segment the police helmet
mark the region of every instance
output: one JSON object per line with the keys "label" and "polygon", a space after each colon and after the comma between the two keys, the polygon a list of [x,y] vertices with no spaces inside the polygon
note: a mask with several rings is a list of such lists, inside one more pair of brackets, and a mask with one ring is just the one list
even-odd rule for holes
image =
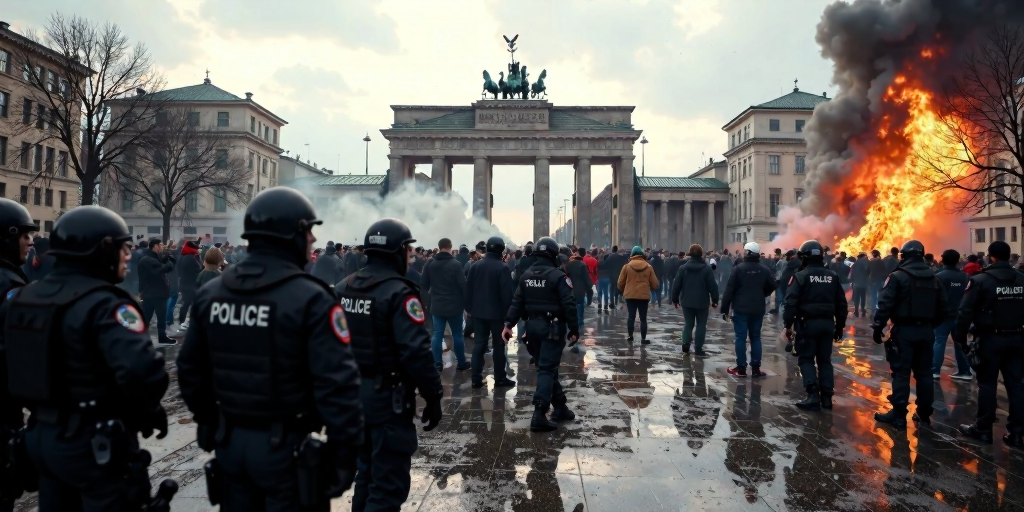
{"label": "police helmet", "polygon": [[20,243],[19,239],[26,233],[38,230],[27,209],[22,205],[10,199],[0,198],[0,247],[0,257],[17,265],[21,265]]}
{"label": "police helmet", "polygon": [[292,188],[278,186],[261,191],[249,204],[244,214],[244,228],[241,237],[246,240],[255,237],[267,237],[290,240],[300,234],[304,235],[314,225],[322,224],[322,221],[317,219],[313,205],[304,195]]}
{"label": "police helmet", "polygon": [[925,251],[925,247],[920,241],[914,240],[910,240],[905,242],[899,252],[902,260],[906,260],[912,258],[923,258]]}
{"label": "police helmet", "polygon": [[493,236],[488,239],[486,243],[486,252],[500,254],[504,251],[506,246],[504,241],[501,237]]}
{"label": "police helmet", "polygon": [[801,245],[797,255],[799,258],[813,260],[822,261],[824,257],[824,250],[820,243],[815,240],[808,240]]}
{"label": "police helmet", "polygon": [[50,236],[50,248],[48,252],[59,259],[76,259],[86,263],[85,267],[98,277],[112,283],[120,282],[119,269],[124,245],[132,240],[132,236],[125,221],[115,212],[99,206],[87,205],[74,208],[59,217],[54,226]]}
{"label": "police helmet", "polygon": [[534,253],[540,256],[546,257],[553,261],[557,259],[559,252],[559,247],[556,241],[550,237],[543,237],[538,240],[534,248]]}
{"label": "police helmet", "polygon": [[760,247],[758,243],[754,242],[750,242],[744,245],[744,249],[747,256],[755,255],[760,257]]}
{"label": "police helmet", "polygon": [[402,251],[405,245],[416,241],[412,236],[410,230],[407,225],[398,219],[390,218],[385,218],[376,222],[369,227],[366,233],[364,243],[364,251],[369,252],[394,253]]}
{"label": "police helmet", "polygon": [[485,252],[487,244],[483,241],[479,241],[476,245],[475,247],[475,251],[481,253]]}

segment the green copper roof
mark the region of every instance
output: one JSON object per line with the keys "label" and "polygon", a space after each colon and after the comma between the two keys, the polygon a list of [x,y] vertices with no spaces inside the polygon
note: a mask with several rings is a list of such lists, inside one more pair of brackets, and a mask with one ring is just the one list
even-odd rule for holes
{"label": "green copper roof", "polygon": [[214,102],[237,101],[246,101],[240,98],[211,84],[204,83],[202,84],[160,91],[152,94],[152,97],[159,100],[168,101],[198,102],[209,101]]}
{"label": "green copper roof", "polygon": [[729,185],[715,178],[694,178],[672,177],[655,177],[637,177],[637,184],[641,189],[648,188],[679,188],[702,189],[720,189],[729,190]]}
{"label": "green copper roof", "polygon": [[[473,130],[475,126],[475,109],[469,108],[449,113],[438,117],[421,121],[417,123],[397,124],[392,124],[392,129],[426,130]],[[562,111],[550,109],[549,130],[555,131],[622,130],[633,131],[632,125],[620,123],[613,125],[606,124],[592,119]]]}
{"label": "green copper roof", "polygon": [[315,176],[300,178],[283,182],[282,185],[293,187],[306,186],[379,186],[383,184],[386,178],[386,175],[328,175],[326,176]]}
{"label": "green copper roof", "polygon": [[817,104],[828,101],[828,98],[818,95],[806,93],[795,89],[794,91],[776,99],[751,107],[761,109],[800,109],[813,110]]}
{"label": "green copper roof", "polygon": [[621,123],[613,125],[603,123],[592,119],[562,111],[556,110],[551,110],[549,126],[549,130],[622,130],[633,131],[632,125]]}

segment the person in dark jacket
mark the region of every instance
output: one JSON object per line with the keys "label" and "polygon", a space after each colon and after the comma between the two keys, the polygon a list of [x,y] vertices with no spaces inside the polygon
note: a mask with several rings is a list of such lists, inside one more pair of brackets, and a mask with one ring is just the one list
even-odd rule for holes
{"label": "person in dark jacket", "polygon": [[663,292],[666,288],[665,269],[664,259],[661,257],[660,252],[653,252],[649,259],[651,266],[654,271],[655,275],[659,282],[659,286],[657,290],[652,290],[651,295],[651,300],[652,304],[656,301],[659,307],[662,305],[662,296]]}
{"label": "person in dark jacket", "polygon": [[728,249],[724,249],[722,256],[718,261],[718,272],[719,282],[722,287],[728,283],[730,277],[735,264],[733,257],[730,254]]}
{"label": "person in dark jacket", "polygon": [[582,259],[586,254],[585,249],[579,248],[576,253],[565,266],[564,271],[569,278],[572,284],[572,293],[576,303],[578,330],[582,333],[587,292],[593,285],[589,276],[589,271]]}
{"label": "person in dark jacket", "polygon": [[[610,276],[617,279],[620,274],[622,269],[628,261],[628,257],[620,252],[618,246],[613,246],[612,251],[607,257],[608,272]],[[622,292],[616,287],[612,285],[611,296],[611,303],[613,308],[617,306],[618,302],[622,299]]]}
{"label": "person in dark jacket", "polygon": [[[960,258],[960,254],[956,250],[948,249],[942,253],[941,258],[942,267],[935,275],[945,291],[947,300],[947,315],[944,321],[934,329],[934,343],[932,369],[933,379],[938,379],[945,354],[947,342],[954,328],[959,308],[969,280],[967,274],[955,267]],[[950,377],[954,379],[968,381],[972,379],[973,375],[967,358],[959,344],[953,342],[954,354],[958,372]]]}
{"label": "person in dark jacket", "polygon": [[869,283],[869,261],[864,253],[860,252],[851,269],[852,293],[852,300],[854,307],[853,317],[866,316],[866,310],[865,308]]}
{"label": "person in dark jacket", "polygon": [[597,309],[598,311],[611,309],[610,274],[608,262],[608,254],[604,254],[598,259],[597,274]]}
{"label": "person in dark jacket", "polygon": [[442,350],[444,331],[446,324],[451,329],[453,343],[453,350],[458,361],[457,370],[462,371],[470,368],[470,364],[465,360],[465,351],[462,324],[465,307],[464,297],[466,281],[461,264],[451,255],[452,243],[448,238],[442,238],[438,243],[439,251],[431,262],[424,266],[424,270],[421,280],[423,298],[428,300],[428,306],[433,322],[433,335],[431,344],[435,365],[439,370],[443,369]]}
{"label": "person in dark jacket", "polygon": [[[177,288],[181,296],[181,305],[178,315],[178,321],[179,325],[184,323],[194,301],[197,287],[197,278],[203,267],[202,263],[199,258],[199,247],[192,241],[186,241],[182,246],[179,258],[175,265],[178,281]],[[185,331],[181,331],[182,336]]]}
{"label": "person in dark jacket", "polygon": [[319,257],[313,267],[312,275],[329,284],[338,283],[348,276],[344,273],[344,263],[336,257],[337,249],[337,245],[329,245]]}
{"label": "person in dark jacket", "polygon": [[890,272],[885,261],[881,259],[879,250],[872,250],[872,257],[868,262],[868,290],[869,294],[868,299],[868,305],[871,305],[873,311],[877,310],[878,295],[886,278]]}
{"label": "person in dark jacket", "polygon": [[895,247],[890,249],[890,254],[882,259],[886,266],[887,274],[891,273],[896,270],[900,263],[900,260],[898,259],[899,249]]}
{"label": "person in dark jacket", "polygon": [[834,258],[828,265],[829,270],[835,272],[839,278],[839,282],[842,287],[844,292],[849,289],[849,283],[850,267],[847,266],[845,262],[845,253],[841,253]]}
{"label": "person in dark jacket", "polygon": [[[166,323],[168,329],[173,331],[174,317],[174,310],[178,301],[179,295],[177,269],[175,264],[175,268],[166,276],[170,287],[169,298],[167,302]],[[162,257],[171,256],[176,260],[181,260],[181,248],[174,245],[174,241],[172,239],[169,243],[164,245]]]}
{"label": "person in dark jacket", "polygon": [[177,343],[166,335],[166,310],[170,292],[170,287],[167,274],[172,273],[176,262],[173,256],[163,255],[164,245],[162,239],[152,237],[138,264],[140,295],[142,301],[144,321],[149,325],[155,312],[157,319],[157,325],[158,343],[165,346],[173,346]]}
{"label": "person in dark jacket", "polygon": [[471,266],[466,282],[465,298],[466,312],[475,324],[474,332],[481,335],[475,337],[471,362],[472,374],[472,386],[477,389],[483,386],[483,368],[489,333],[493,349],[494,386],[499,387],[515,386],[515,382],[507,378],[506,368],[507,356],[506,342],[502,337],[503,319],[511,304],[515,284],[508,268],[501,259],[501,254],[505,247],[503,239],[499,237],[492,237],[485,243],[485,255]]}
{"label": "person in dark jacket", "polygon": [[[674,280],[679,270],[683,263],[684,253],[681,252],[677,254],[673,253],[664,261],[665,269],[664,274],[668,280]],[[670,281],[666,286],[666,293],[672,293],[671,287],[672,287],[674,281]]]}
{"label": "person in dark jacket", "polygon": [[704,262],[702,246],[695,244],[689,247],[689,259],[678,269],[671,287],[671,301],[677,310],[682,304],[684,319],[684,327],[682,335],[682,353],[689,353],[690,342],[694,341],[694,353],[699,356],[704,355],[703,346],[705,339],[707,321],[709,314],[709,307],[718,308],[719,291],[713,270]]}
{"label": "person in dark jacket", "polygon": [[762,346],[761,339],[761,330],[766,307],[765,301],[776,289],[775,282],[772,272],[760,262],[760,246],[753,241],[744,245],[745,253],[744,261],[734,267],[723,296],[721,311],[723,319],[729,320],[730,307],[733,311],[732,319],[735,336],[735,347],[737,359],[737,371],[741,369],[745,375],[746,363],[746,345],[748,335],[750,339],[750,364],[760,366]]}
{"label": "person in dark jacket", "polygon": [[38,281],[51,273],[54,267],[55,257],[47,254],[50,246],[49,239],[42,237],[35,237],[33,241],[32,253],[27,260],[21,267],[29,282]]}
{"label": "person in dark jacket", "polygon": [[[537,256],[534,252],[534,246],[532,241],[528,241],[524,248],[524,253],[523,257],[517,260],[514,280],[518,282],[519,278],[537,261]],[[525,320],[522,320],[517,323],[517,337],[519,341],[523,341],[525,333]]]}
{"label": "person in dark jacket", "polygon": [[780,264],[782,270],[776,287],[775,303],[775,307],[768,312],[781,315],[781,309],[783,306],[787,285],[790,279],[799,269],[800,263],[795,250],[790,250],[785,253],[784,260],[779,260],[785,262]]}
{"label": "person in dark jacket", "polygon": [[128,265],[128,274],[130,277],[132,288],[131,292],[136,295],[140,292],[140,284],[138,276],[138,263],[145,254],[145,252],[148,248],[148,241],[142,240],[132,252]]}
{"label": "person in dark jacket", "polygon": [[461,244],[458,250],[458,254],[453,256],[454,258],[463,268],[470,259],[469,250],[467,245]]}

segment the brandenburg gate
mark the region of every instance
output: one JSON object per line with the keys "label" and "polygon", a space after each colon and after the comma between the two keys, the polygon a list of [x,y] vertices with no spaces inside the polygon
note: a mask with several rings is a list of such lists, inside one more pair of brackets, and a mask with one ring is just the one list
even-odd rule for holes
{"label": "brandenburg gate", "polygon": [[533,241],[551,233],[549,184],[551,165],[573,165],[575,169],[575,208],[576,244],[589,245],[590,241],[579,235],[591,233],[591,167],[607,165],[612,167],[612,241],[622,247],[630,247],[637,242],[635,223],[635,192],[633,144],[642,134],[631,125],[632,106],[592,106],[558,107],[544,100],[520,99],[489,99],[476,102],[469,106],[392,106],[394,121],[390,128],[380,131],[390,144],[390,186],[395,187],[412,178],[415,164],[432,164],[432,182],[441,190],[450,191],[452,165],[469,163],[474,166],[472,207],[474,214],[490,220],[493,200],[492,179],[494,165],[533,165],[535,178],[533,197],[534,212]]}

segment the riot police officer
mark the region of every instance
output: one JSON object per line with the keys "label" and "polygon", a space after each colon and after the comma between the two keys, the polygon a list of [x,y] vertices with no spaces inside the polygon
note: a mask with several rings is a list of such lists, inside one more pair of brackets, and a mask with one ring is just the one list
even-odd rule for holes
{"label": "riot police officer", "polygon": [[[572,294],[572,282],[558,266],[559,246],[551,237],[543,237],[535,245],[534,254],[538,256],[537,261],[519,278],[516,291],[506,317],[503,335],[507,341],[512,337],[511,327],[521,319],[526,321],[526,339],[529,352],[535,358],[537,367],[537,382],[533,402],[535,408],[530,427],[532,432],[545,432],[555,430],[558,426],[553,422],[573,420],[576,416],[567,406],[566,398],[558,378],[558,368],[566,339],[574,346],[579,338],[575,299]],[[553,405],[554,409],[549,420],[546,416],[548,408]]]}
{"label": "riot police officer", "polygon": [[417,436],[413,420],[416,405],[415,394],[417,390],[426,403],[422,416],[425,431],[433,430],[440,422],[443,391],[438,370],[434,366],[429,337],[424,327],[425,313],[420,301],[418,287],[405,277],[409,259],[415,242],[408,227],[398,219],[385,218],[370,226],[365,236],[364,248],[368,258],[367,265],[335,286],[342,307],[346,313],[352,340],[351,344],[362,378],[360,393],[366,425],[360,436],[362,440],[352,508],[354,512],[366,510],[398,510],[407,498],[411,484],[411,458],[417,447]]}
{"label": "riot police officer", "polygon": [[[351,485],[355,472],[355,456],[363,421],[358,396],[359,379],[344,315],[329,285],[303,271],[316,239],[311,229],[320,223],[308,198],[291,188],[273,187],[258,194],[245,209],[243,237],[248,241],[248,256],[199,289],[194,301],[191,322],[177,360],[180,392],[198,427],[198,445],[206,451],[216,451],[216,461],[207,465],[209,497],[226,512],[260,510],[329,510],[329,498],[338,496]],[[326,428],[328,439],[324,445],[308,434]],[[317,482],[327,482],[324,489]]]}
{"label": "riot police officer", "polygon": [[805,388],[808,394],[806,399],[796,404],[801,409],[817,411],[822,408],[831,409],[834,386],[834,373],[831,361],[832,343],[841,339],[848,313],[847,301],[838,275],[824,265],[824,252],[819,242],[811,240],[802,244],[797,255],[802,264],[800,270],[790,277],[786,290],[783,317],[786,337],[791,341],[794,337],[793,327],[796,326],[796,343],[799,364]]}
{"label": "riot police officer", "polygon": [[1013,448],[1024,449],[1022,434],[1024,428],[1021,361],[1024,346],[1024,275],[1014,270],[1008,261],[1012,252],[1007,242],[997,241],[989,244],[988,253],[992,263],[981,272],[971,277],[960,305],[953,339],[962,346],[966,344],[968,331],[973,323],[977,334],[978,344],[972,349],[980,360],[976,369],[979,390],[977,419],[972,425],[960,425],[959,431],[962,435],[988,443],[992,442],[992,425],[995,419],[997,377],[1001,371],[1009,403],[1008,433],[1002,437],[1004,442]]}
{"label": "riot police officer", "polygon": [[899,252],[901,261],[895,270],[887,277],[879,294],[878,305],[872,321],[873,339],[877,344],[883,343],[883,330],[891,319],[890,339],[887,343],[887,355],[893,375],[892,392],[889,399],[893,408],[885,414],[875,413],[876,421],[890,424],[898,428],[906,428],[906,416],[910,390],[909,381],[912,370],[917,384],[917,411],[912,419],[920,423],[929,424],[934,394],[931,369],[934,341],[934,328],[943,322],[946,312],[946,295],[933,271],[924,261],[925,247],[918,240],[910,240],[904,244]]}
{"label": "riot police officer", "polygon": [[62,215],[52,228],[50,254],[56,257],[54,272],[42,279],[7,293],[4,339],[12,397],[30,409],[32,416],[24,441],[39,476],[39,511],[79,511],[139,510],[148,504],[150,484],[148,472],[149,454],[139,449],[138,432],[148,438],[156,429],[166,436],[167,418],[160,404],[169,383],[163,356],[155,350],[138,305],[128,293],[114,285],[124,280],[130,255],[127,245],[131,238],[127,225],[116,213],[98,206],[79,206]]}

